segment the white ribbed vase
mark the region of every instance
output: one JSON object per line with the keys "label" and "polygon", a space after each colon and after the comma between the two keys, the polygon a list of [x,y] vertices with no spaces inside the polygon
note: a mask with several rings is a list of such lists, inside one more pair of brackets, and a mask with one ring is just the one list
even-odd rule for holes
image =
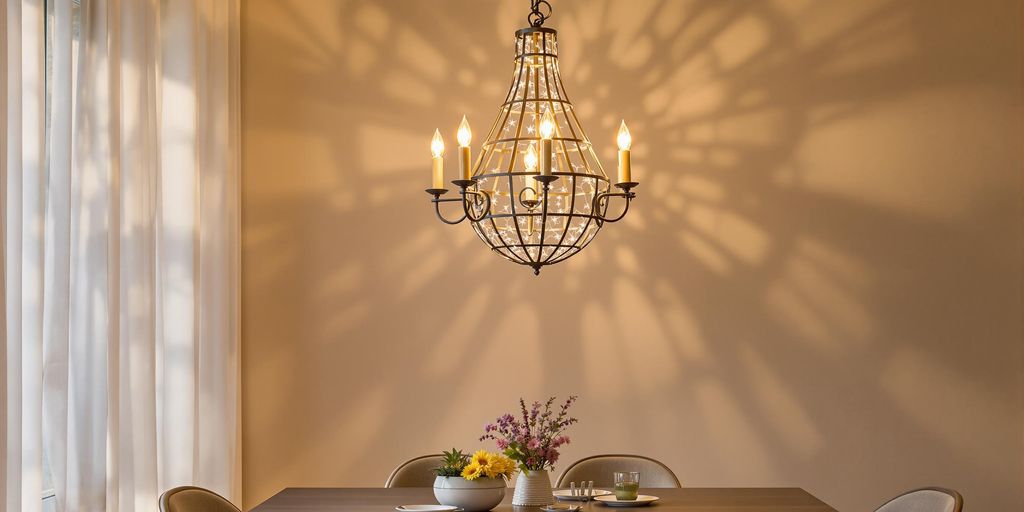
{"label": "white ribbed vase", "polygon": [[554,503],[554,499],[549,475],[547,470],[535,470],[527,473],[521,471],[517,478],[513,496],[513,505],[520,506],[537,506],[548,505]]}

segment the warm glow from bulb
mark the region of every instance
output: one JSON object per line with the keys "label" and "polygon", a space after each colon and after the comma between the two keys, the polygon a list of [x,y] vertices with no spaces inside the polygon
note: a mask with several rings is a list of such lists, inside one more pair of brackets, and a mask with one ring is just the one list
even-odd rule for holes
{"label": "warm glow from bulb", "polygon": [[457,138],[458,142],[461,147],[467,147],[471,144],[472,134],[468,121],[464,115],[457,131]]}
{"label": "warm glow from bulb", "polygon": [[439,157],[443,155],[444,149],[444,142],[439,130],[435,130],[430,146],[433,157]]}
{"label": "warm glow from bulb", "polygon": [[542,117],[539,129],[540,134],[543,139],[551,139],[554,134],[556,121],[550,109]]}
{"label": "warm glow from bulb", "polygon": [[528,172],[532,172],[536,170],[539,160],[537,151],[534,145],[532,143],[528,149],[525,155],[524,159],[524,163],[525,167]]}
{"label": "warm glow from bulb", "polygon": [[623,119],[618,131],[617,138],[617,142],[619,150],[625,151],[630,150],[632,140],[631,135]]}

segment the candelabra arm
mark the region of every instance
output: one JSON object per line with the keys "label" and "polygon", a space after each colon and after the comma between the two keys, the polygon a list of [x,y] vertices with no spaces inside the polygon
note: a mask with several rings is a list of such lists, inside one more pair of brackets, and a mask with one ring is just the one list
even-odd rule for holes
{"label": "candelabra arm", "polygon": [[535,275],[539,275],[540,269],[545,263],[542,263],[544,246],[544,240],[546,233],[546,223],[548,215],[549,195],[551,184],[559,179],[559,177],[551,174],[544,174],[534,177],[535,181],[542,184],[542,197],[539,204],[542,205],[541,216],[541,226],[537,256],[537,261],[531,264],[534,270]]}
{"label": "candelabra arm", "polygon": [[548,217],[549,195],[551,181],[543,181],[543,198],[542,202],[543,208],[541,214],[541,226],[537,256],[537,265],[534,266],[535,275],[539,275],[540,267],[540,263],[543,258],[544,252],[544,241],[546,234],[546,222]]}
{"label": "candelabra arm", "polygon": [[465,216],[473,222],[477,222],[484,219],[489,214],[491,207],[491,200],[490,195],[485,192],[474,190],[464,189],[461,191]]}
{"label": "candelabra arm", "polygon": [[444,198],[440,197],[449,191],[446,189],[440,189],[432,188],[425,191],[434,197],[431,200],[435,207],[436,214],[439,219],[446,224],[453,225],[458,224],[465,220],[467,216],[465,213],[457,219],[453,220],[447,219],[441,212],[440,207],[441,203],[464,201],[463,198]]}
{"label": "candelabra arm", "polygon": [[448,199],[435,199],[432,201],[435,205],[435,211],[439,219],[446,224],[453,225],[463,222],[467,217],[465,211],[461,216],[454,220],[450,220],[445,217],[440,210],[440,203],[462,201],[462,198],[450,198]]}
{"label": "candelabra arm", "polygon": [[[639,184],[635,182],[617,183],[616,187],[620,188],[623,192],[604,192],[595,196],[592,209],[601,223],[607,222],[612,223],[617,222],[623,218],[628,212],[631,202],[637,195],[631,190]],[[607,213],[608,200],[613,197],[620,197],[625,199],[623,209],[619,215],[615,217],[607,217],[603,214]]]}
{"label": "candelabra arm", "polygon": [[[491,198],[487,193],[467,188],[477,183],[475,180],[453,180],[452,183],[459,187],[460,198],[441,198],[449,190],[432,188],[425,191],[433,196],[432,202],[435,206],[435,211],[439,219],[446,224],[453,225],[458,224],[468,219],[474,222],[484,219],[490,211],[491,205]],[[463,215],[455,219],[448,219],[441,213],[440,204],[448,202],[462,202]]]}

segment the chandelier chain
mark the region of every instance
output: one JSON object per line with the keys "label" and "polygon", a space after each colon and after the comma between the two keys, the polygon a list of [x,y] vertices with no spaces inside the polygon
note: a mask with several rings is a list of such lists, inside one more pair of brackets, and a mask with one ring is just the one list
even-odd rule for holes
{"label": "chandelier chain", "polygon": [[553,10],[551,4],[546,0],[531,0],[531,12],[528,16],[528,21],[531,26],[536,27],[541,27],[547,19],[551,17]]}

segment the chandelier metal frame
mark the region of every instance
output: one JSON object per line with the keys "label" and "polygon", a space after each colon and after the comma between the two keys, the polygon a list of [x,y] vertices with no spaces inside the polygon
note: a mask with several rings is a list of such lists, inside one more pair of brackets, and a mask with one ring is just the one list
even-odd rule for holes
{"label": "chandelier metal frame", "polygon": [[[596,156],[558,75],[556,30],[541,26],[551,14],[551,7],[546,0],[531,0],[530,26],[516,31],[515,76],[480,152],[473,164],[470,178],[452,180],[459,197],[442,197],[450,190],[443,188],[428,188],[437,217],[446,224],[454,225],[469,220],[480,238],[496,253],[515,263],[531,267],[537,275],[543,267],[564,261],[589,246],[603,225],[624,219],[636,194],[632,191],[639,183],[628,181],[612,184]],[[549,174],[540,173],[534,168],[521,168],[527,148],[532,152],[542,141],[536,128],[542,115],[563,116],[562,122],[555,122],[555,135],[549,137],[550,153]],[[461,213],[449,218],[442,211],[442,204],[461,202]],[[609,216],[610,204],[614,198],[624,199],[620,212]],[[590,204],[577,204],[578,197],[591,195]],[[557,191],[553,185],[561,180],[564,185]],[[503,211],[494,211],[499,200]]]}

